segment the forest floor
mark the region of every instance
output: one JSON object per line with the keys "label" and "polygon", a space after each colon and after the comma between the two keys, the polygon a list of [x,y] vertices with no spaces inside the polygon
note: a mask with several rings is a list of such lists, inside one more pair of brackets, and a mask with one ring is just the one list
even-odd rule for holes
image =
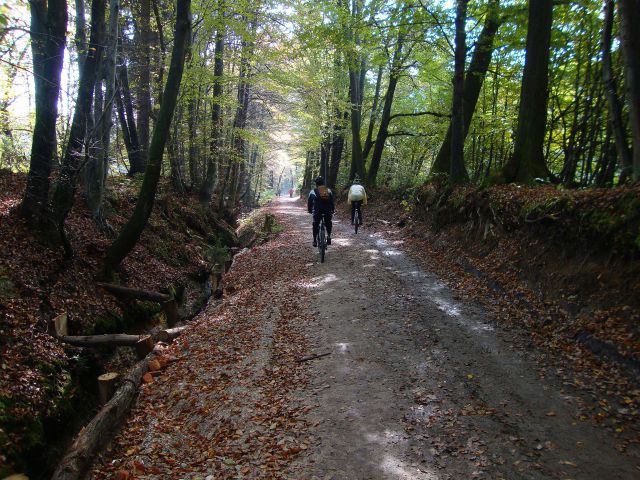
{"label": "forest floor", "polygon": [[[640,453],[637,448],[638,423],[630,420],[623,425],[603,422],[587,413],[607,401],[573,379],[572,368],[557,351],[539,348],[526,328],[498,322],[492,312],[461,296],[427,267],[430,259],[416,254],[406,233],[391,223],[365,220],[365,227],[355,236],[345,211],[338,214],[325,264],[319,264],[317,250],[311,247],[310,217],[299,203],[284,198],[269,208],[284,230],[264,244],[237,255],[225,279],[224,299],[202,311],[168,349],[167,357],[174,360],[143,389],[125,427],[95,465],[90,478],[181,478],[208,480],[216,478],[401,479],[519,478],[631,479],[640,477]],[[307,355],[330,353],[314,360],[298,361]]]}

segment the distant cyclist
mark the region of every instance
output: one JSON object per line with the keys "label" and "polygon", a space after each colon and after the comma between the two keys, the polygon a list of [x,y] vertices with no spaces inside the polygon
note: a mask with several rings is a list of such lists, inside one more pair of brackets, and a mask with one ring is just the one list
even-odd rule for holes
{"label": "distant cyclist", "polygon": [[355,212],[357,211],[360,220],[359,224],[362,224],[362,215],[361,206],[367,204],[367,197],[366,193],[365,188],[361,185],[359,177],[356,175],[350,188],[348,194],[348,201],[351,205],[351,224],[354,225]]}
{"label": "distant cyclist", "polygon": [[332,215],[335,209],[333,193],[329,188],[325,186],[324,178],[320,176],[315,179],[316,187],[309,193],[308,202],[308,212],[313,215],[313,246],[317,247],[317,239],[319,231],[319,224],[322,217],[324,217],[324,221],[327,233],[327,245],[331,245]]}

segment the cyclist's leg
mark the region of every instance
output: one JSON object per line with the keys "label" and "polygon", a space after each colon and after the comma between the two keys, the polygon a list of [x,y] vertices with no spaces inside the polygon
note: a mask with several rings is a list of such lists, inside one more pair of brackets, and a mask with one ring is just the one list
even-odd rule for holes
{"label": "cyclist's leg", "polygon": [[353,226],[354,222],[354,219],[357,206],[356,207],[357,203],[356,201],[352,201],[351,204],[351,223]]}
{"label": "cyclist's leg", "polygon": [[325,225],[327,233],[327,244],[330,245],[331,243],[332,222],[332,213],[330,212],[326,212],[325,214],[324,212],[324,217]]}
{"label": "cyclist's leg", "polygon": [[317,239],[319,231],[319,224],[321,216],[322,215],[318,213],[314,213],[313,216],[312,230],[313,234],[313,241],[315,247],[316,245]]}

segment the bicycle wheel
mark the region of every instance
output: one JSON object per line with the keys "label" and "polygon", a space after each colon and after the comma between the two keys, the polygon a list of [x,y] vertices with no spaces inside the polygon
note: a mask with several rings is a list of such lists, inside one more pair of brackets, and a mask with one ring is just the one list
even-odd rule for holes
{"label": "bicycle wheel", "polygon": [[318,246],[320,254],[320,257],[321,263],[324,263],[326,247],[326,242],[325,231],[324,220],[321,220],[319,227],[318,242]]}
{"label": "bicycle wheel", "polygon": [[359,233],[358,232],[360,222],[360,218],[358,210],[356,209],[354,213],[354,224],[355,234]]}

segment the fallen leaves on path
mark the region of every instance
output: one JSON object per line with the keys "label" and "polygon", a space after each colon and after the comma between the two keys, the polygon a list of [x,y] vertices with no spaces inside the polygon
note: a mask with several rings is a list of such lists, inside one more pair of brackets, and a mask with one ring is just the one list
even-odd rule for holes
{"label": "fallen leaves on path", "polygon": [[168,364],[152,383],[144,385],[128,422],[92,472],[92,478],[100,479],[127,474],[131,479],[144,472],[145,478],[280,478],[293,459],[317,440],[308,435],[305,417],[309,410],[295,402],[292,394],[307,383],[307,367],[296,360],[308,354],[303,327],[313,320],[305,308],[305,292],[299,281],[306,269],[303,263],[309,252],[296,243],[294,229],[286,228],[289,219],[275,212],[278,222],[285,225],[285,232],[252,249],[250,255],[238,255],[224,279],[226,295],[220,304],[212,304],[189,324],[189,329],[169,347],[166,355],[184,358],[181,362]]}

